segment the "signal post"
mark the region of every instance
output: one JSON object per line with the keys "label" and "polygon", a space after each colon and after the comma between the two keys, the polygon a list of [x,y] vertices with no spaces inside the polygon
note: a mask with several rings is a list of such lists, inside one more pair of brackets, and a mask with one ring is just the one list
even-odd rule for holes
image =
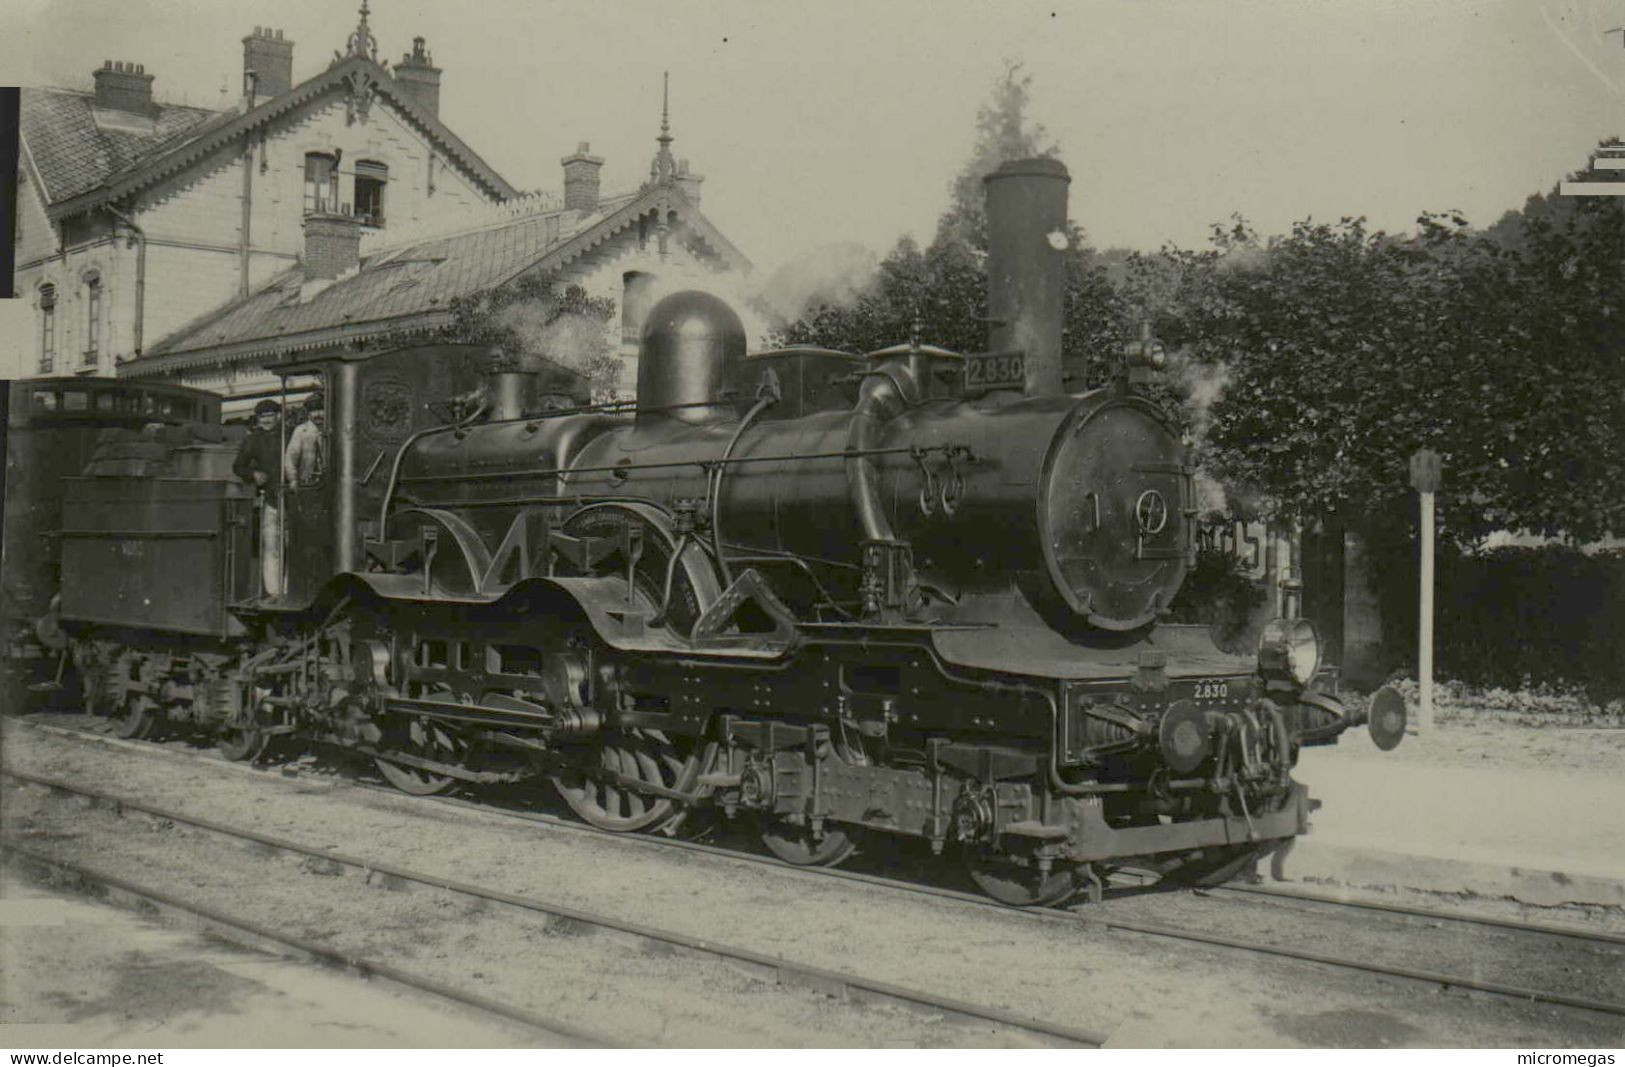
{"label": "signal post", "polygon": [[1433,635],[1435,568],[1435,495],[1440,485],[1442,463],[1438,452],[1423,448],[1410,457],[1411,484],[1420,497],[1420,582],[1418,676],[1420,690],[1417,732],[1423,735],[1431,732],[1433,724]]}

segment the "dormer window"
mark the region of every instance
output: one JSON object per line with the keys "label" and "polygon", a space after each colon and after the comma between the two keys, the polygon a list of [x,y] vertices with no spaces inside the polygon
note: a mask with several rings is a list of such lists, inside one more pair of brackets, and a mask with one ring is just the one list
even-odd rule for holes
{"label": "dormer window", "polygon": [[388,169],[385,164],[368,160],[358,160],[355,165],[354,212],[363,225],[377,227],[384,226],[385,195],[388,178]]}
{"label": "dormer window", "polygon": [[41,320],[41,352],[39,366],[39,374],[49,374],[54,370],[56,355],[56,289],[54,285],[46,284],[39,289]]}
{"label": "dormer window", "polygon": [[338,178],[338,161],[334,155],[323,153],[307,153],[305,157],[305,180],[304,209],[306,214],[327,213],[336,213],[340,211]]}

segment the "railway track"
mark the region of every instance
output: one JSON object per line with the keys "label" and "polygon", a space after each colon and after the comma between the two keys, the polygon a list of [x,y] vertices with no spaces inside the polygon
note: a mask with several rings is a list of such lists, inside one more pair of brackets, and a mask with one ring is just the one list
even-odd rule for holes
{"label": "railway track", "polygon": [[[346,780],[348,785],[385,794],[404,803],[463,808],[486,817],[523,820],[566,832],[608,837],[635,847],[684,850],[773,868],[788,877],[842,880],[951,901],[1026,922],[1079,924],[1097,929],[1202,945],[1405,980],[1435,987],[1593,1012],[1616,1017],[1625,1016],[1625,1004],[1570,992],[1488,981],[1469,974],[1444,973],[1385,961],[1367,960],[1213,932],[1110,915],[1110,909],[1092,906],[1077,910],[1062,908],[1009,909],[973,892],[848,869],[790,867],[773,858],[698,841],[609,833],[556,815],[477,803],[458,797],[411,797],[386,787]],[[1197,892],[1216,901],[1270,901],[1338,912],[1361,911],[1466,928],[1506,931],[1611,950],[1625,945],[1625,937],[1609,933],[1391,903],[1348,899],[1267,886],[1235,886]],[[181,753],[118,741],[81,729],[15,720],[35,730],[69,735],[183,760],[199,758]]]}
{"label": "railway track", "polygon": [[[526,895],[513,894],[233,826],[83,785],[0,767],[0,779],[22,782],[109,806],[122,815],[132,812],[279,852],[469,898],[539,914],[583,929],[660,945],[685,954],[716,959],[744,968],[781,985],[802,986],[823,994],[851,1000],[889,1002],[917,1010],[922,1008],[964,1022],[987,1024],[1062,1047],[1100,1047],[1107,1039],[1105,1034],[796,961]],[[135,884],[107,873],[56,860],[2,838],[0,848],[41,864],[58,866],[75,876],[274,942],[319,960],[344,964],[363,973],[372,973],[575,1039],[602,1045],[617,1045],[625,1042],[528,1014],[524,1010],[434,984],[405,971],[372,961],[354,959],[330,948],[281,935],[258,924],[186,902],[171,893]]]}
{"label": "railway track", "polygon": [[1525,933],[1606,946],[1625,946],[1625,935],[1601,931],[1592,931],[1552,924],[1533,923],[1494,916],[1465,913],[1335,895],[1322,894],[1268,885],[1237,885],[1201,890],[1202,894],[1224,899],[1245,898],[1266,898],[1317,906],[1324,906],[1398,916],[1430,922],[1442,922]]}
{"label": "railway track", "polygon": [[246,918],[183,899],[171,891],[140,884],[104,870],[50,856],[11,841],[0,840],[0,856],[47,875],[52,881],[90,890],[110,902],[166,917],[179,918],[184,924],[253,949],[285,954],[467,1007],[534,1030],[540,1035],[590,1047],[612,1047],[620,1043],[613,1037],[440,982],[415,972],[271,928]]}

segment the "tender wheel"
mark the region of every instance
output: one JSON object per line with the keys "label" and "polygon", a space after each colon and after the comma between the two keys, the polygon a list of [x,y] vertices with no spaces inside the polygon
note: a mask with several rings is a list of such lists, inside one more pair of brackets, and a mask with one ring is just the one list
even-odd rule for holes
{"label": "tender wheel", "polygon": [[[551,778],[560,795],[577,815],[593,826],[617,832],[632,832],[653,828],[671,817],[676,806],[672,798],[648,796],[627,785],[621,778],[683,792],[691,791],[704,766],[700,745],[685,749],[658,731],[634,730],[605,736],[596,749],[596,768],[569,771]],[[616,778],[598,773],[597,767]]]}
{"label": "tender wheel", "polygon": [[1018,907],[1040,907],[1058,904],[1075,895],[1082,883],[1076,868],[1071,865],[1056,864],[1048,874],[1041,874],[1036,866],[1028,866],[1006,855],[983,848],[971,848],[966,851],[967,869],[972,879],[984,893],[1003,904]]}
{"label": "tender wheel", "polygon": [[795,865],[833,867],[843,862],[855,852],[857,844],[856,838],[840,828],[828,827],[816,841],[808,828],[777,819],[766,822],[762,831],[762,840],[769,850],[781,860]]}
{"label": "tender wheel", "polygon": [[111,666],[91,651],[81,651],[76,658],[75,666],[79,675],[81,692],[81,703],[84,713],[93,716],[112,716],[115,711],[110,690],[114,684]]}
{"label": "tender wheel", "polygon": [[120,711],[112,717],[113,731],[118,737],[126,739],[144,739],[153,734],[161,715],[156,705],[150,698],[137,694],[131,694],[126,699]]}
{"label": "tender wheel", "polygon": [[257,729],[227,728],[217,742],[217,751],[225,758],[232,761],[249,761],[258,760],[264,753],[270,742],[270,736]]}

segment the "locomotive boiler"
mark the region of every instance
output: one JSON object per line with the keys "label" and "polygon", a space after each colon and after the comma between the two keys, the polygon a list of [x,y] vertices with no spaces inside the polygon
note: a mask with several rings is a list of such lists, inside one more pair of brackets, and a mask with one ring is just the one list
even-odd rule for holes
{"label": "locomotive boiler", "polygon": [[[329,469],[322,483],[290,490],[287,595],[272,600],[237,584],[217,590],[221,622],[178,636],[151,621],[108,631],[106,619],[62,613],[91,685],[133,727],[187,719],[222,730],[229,755],[252,757],[278,736],[343,745],[369,755],[396,786],[425,794],[463,783],[548,779],[577,815],[603,829],[675,832],[701,812],[756,821],[767,846],[790,863],[838,864],[859,847],[912,837],[961,857],[978,885],[1007,904],[1056,902],[1127,866],[1186,883],[1227,879],[1307,829],[1308,793],[1290,775],[1298,752],[1367,719],[1315,687],[1319,638],[1304,619],[1272,621],[1255,656],[1221,652],[1204,629],[1161,622],[1194,554],[1193,459],[1172,424],[1137,386],[1146,368],[1128,368],[1110,387],[1071,396],[1062,387],[1060,356],[1068,175],[1055,160],[1009,163],[988,178],[990,351],[960,356],[916,341],[867,356],[807,347],[748,354],[739,316],[714,295],[676,292],[652,308],[642,336],[635,405],[544,404],[550,385],[485,351],[450,345],[289,365],[285,371],[320,375],[333,406]],[[1368,723],[1384,748],[1404,732],[1404,703],[1389,689],[1374,697]],[[219,543],[244,554],[250,524],[221,513]],[[95,496],[88,476],[65,505]],[[104,520],[137,540],[143,526]],[[120,534],[95,542],[114,553]]]}

